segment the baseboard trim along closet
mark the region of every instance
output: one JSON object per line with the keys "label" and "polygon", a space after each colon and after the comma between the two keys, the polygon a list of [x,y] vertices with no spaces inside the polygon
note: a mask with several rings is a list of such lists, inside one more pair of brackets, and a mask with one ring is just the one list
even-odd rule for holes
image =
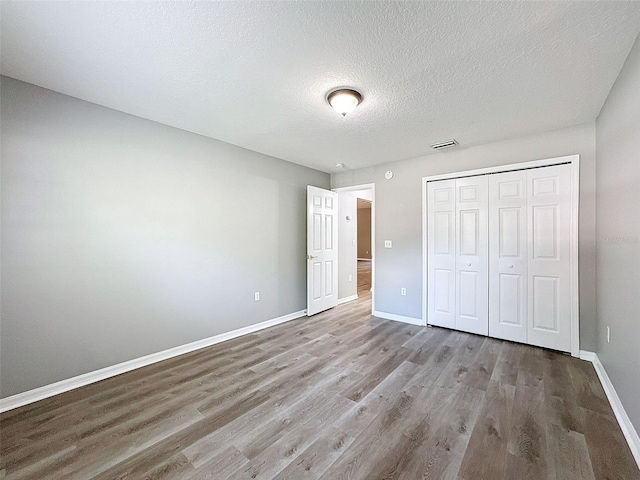
{"label": "baseboard trim along closet", "polygon": [[580,350],[580,359],[592,362],[595,370],[600,380],[606,395],[627,442],[639,468],[640,468],[640,437],[630,420],[614,387],[596,353]]}
{"label": "baseboard trim along closet", "polygon": [[305,309],[262,322],[168,349],[90,372],[14,395],[0,400],[0,413],[10,410],[93,383],[124,373],[187,353],[264,329],[299,318],[307,314]]}
{"label": "baseboard trim along closet", "polygon": [[400,315],[390,313],[374,310],[372,313],[373,316],[380,318],[397,321],[414,325],[421,326],[426,326],[423,319]]}
{"label": "baseboard trim along closet", "polygon": [[339,305],[353,301],[358,299],[359,298],[357,294],[338,299],[338,305]]}

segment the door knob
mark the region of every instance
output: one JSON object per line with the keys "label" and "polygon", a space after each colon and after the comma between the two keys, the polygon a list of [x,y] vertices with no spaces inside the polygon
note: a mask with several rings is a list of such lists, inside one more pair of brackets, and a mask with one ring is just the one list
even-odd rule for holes
{"label": "door knob", "polygon": [[467,263],[467,265],[469,268],[472,264],[471,263]]}
{"label": "door knob", "polygon": [[509,268],[513,268],[513,265],[511,264],[510,263]]}

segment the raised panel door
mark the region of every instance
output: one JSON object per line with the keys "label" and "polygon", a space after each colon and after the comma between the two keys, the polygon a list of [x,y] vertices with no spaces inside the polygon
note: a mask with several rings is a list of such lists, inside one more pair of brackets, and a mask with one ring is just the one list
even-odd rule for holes
{"label": "raised panel door", "polygon": [[456,221],[455,225],[456,251],[455,265],[456,269],[456,305],[455,328],[464,331],[484,335],[488,335],[488,219],[487,215],[488,203],[488,179],[485,175],[455,179],[456,197]]}
{"label": "raised panel door", "polygon": [[336,227],[337,213],[337,193],[312,186],[307,186],[307,314],[310,316],[337,305],[337,231]]}
{"label": "raised panel door", "polygon": [[570,253],[571,203],[571,175],[570,164],[527,170],[528,196],[528,310],[528,343],[567,352],[571,351],[571,266]]}
{"label": "raised panel door", "polygon": [[443,181],[429,182],[427,186],[428,215],[427,224],[428,233],[427,250],[428,258],[427,289],[428,301],[427,320],[428,324],[450,328],[455,328],[455,204],[455,180],[444,180]]}
{"label": "raised panel door", "polygon": [[490,239],[489,254],[489,335],[493,337],[526,343],[527,339],[527,187],[527,171],[516,171],[494,174],[489,177],[489,235]]}

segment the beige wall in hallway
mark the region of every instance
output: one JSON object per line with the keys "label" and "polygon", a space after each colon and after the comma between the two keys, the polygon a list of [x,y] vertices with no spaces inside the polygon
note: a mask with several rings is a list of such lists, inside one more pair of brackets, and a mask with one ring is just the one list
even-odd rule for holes
{"label": "beige wall in hallway", "polygon": [[372,211],[371,207],[371,203],[365,200],[359,199],[358,198],[357,221],[358,253],[357,252],[358,259],[371,259],[371,215]]}

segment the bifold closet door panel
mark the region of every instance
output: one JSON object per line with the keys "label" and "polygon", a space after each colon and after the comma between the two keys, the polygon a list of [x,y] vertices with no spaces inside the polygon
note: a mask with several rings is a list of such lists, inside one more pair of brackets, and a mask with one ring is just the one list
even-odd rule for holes
{"label": "bifold closet door panel", "polygon": [[455,329],[488,336],[488,180],[487,175],[455,179],[456,193],[456,228],[455,232],[456,244],[456,314]]}
{"label": "bifold closet door panel", "polygon": [[489,336],[497,338],[526,343],[527,337],[527,171],[515,171],[489,175]]}
{"label": "bifold closet door panel", "polygon": [[455,260],[456,256],[455,247],[455,214],[456,210],[455,195],[455,180],[444,180],[427,183],[428,219],[427,218],[428,239],[427,251],[428,255],[428,276],[427,280],[428,302],[428,324],[450,328],[455,328]]}
{"label": "bifold closet door panel", "polygon": [[427,320],[429,324],[569,352],[571,348],[571,211],[571,164],[427,182]]}
{"label": "bifold closet door panel", "polygon": [[570,233],[571,223],[571,171],[570,164],[527,170],[528,208],[528,318],[528,338],[527,343],[567,352],[571,350],[571,259]]}

